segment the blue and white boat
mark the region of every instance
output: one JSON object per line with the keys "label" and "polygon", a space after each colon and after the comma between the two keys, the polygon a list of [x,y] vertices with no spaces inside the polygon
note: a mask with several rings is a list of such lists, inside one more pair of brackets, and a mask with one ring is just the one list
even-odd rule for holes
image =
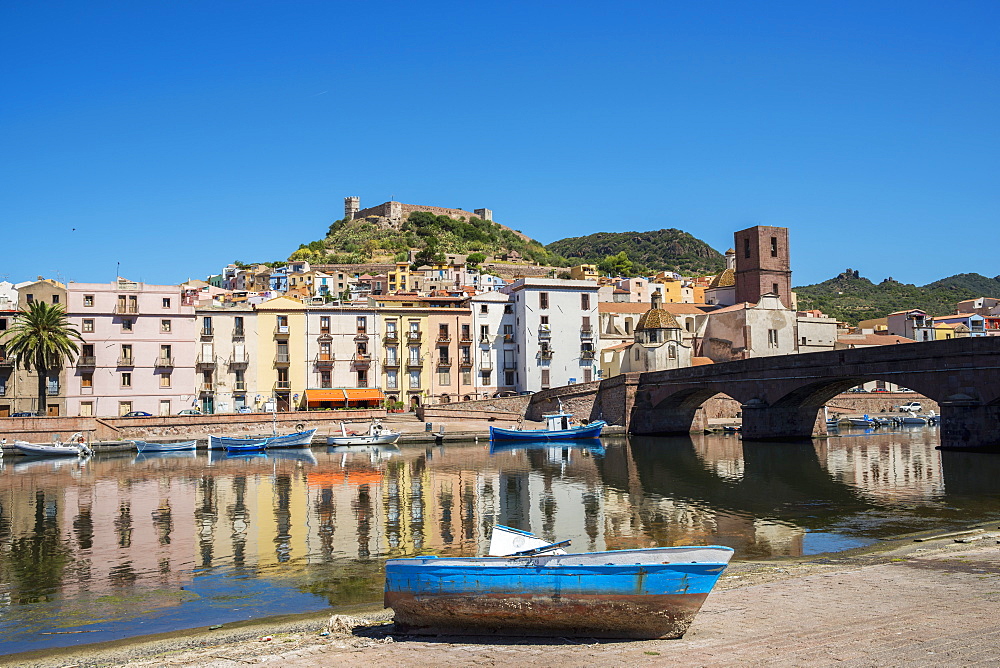
{"label": "blue and white boat", "polygon": [[284,435],[237,437],[209,436],[209,449],[228,449],[232,446],[250,445],[264,439],[269,439],[268,448],[296,447],[309,447],[317,428]]}
{"label": "blue and white boat", "polygon": [[719,546],[668,547],[572,554],[560,553],[570,541],[534,546],[541,541],[528,532],[517,532],[526,549],[508,555],[466,558],[421,557],[387,560],[384,605],[393,609],[397,628],[404,633],[429,634],[541,636],[554,637],[579,636],[605,638],[677,638],[683,635],[730,560],[734,550]]}
{"label": "blue and white boat", "polygon": [[153,443],[140,440],[133,440],[139,453],[144,453],[163,452],[192,451],[196,449],[197,440],[193,440],[163,443]]}
{"label": "blue and white boat", "polygon": [[228,443],[224,445],[225,450],[229,453],[261,452],[269,448],[271,439],[264,438],[262,439],[237,439],[246,442],[236,443]]}
{"label": "blue and white boat", "polygon": [[556,413],[542,415],[546,422],[546,427],[541,429],[522,429],[517,427],[508,429],[490,426],[490,441],[511,440],[526,441],[592,439],[599,437],[607,422],[599,420],[585,424],[577,425],[572,423],[572,414],[560,411]]}
{"label": "blue and white boat", "polygon": [[595,455],[605,455],[605,449],[600,439],[595,438],[591,439],[568,439],[564,441],[556,440],[526,441],[515,440],[494,442],[490,443],[490,453],[495,454],[505,452],[514,452],[528,450],[546,450],[544,451],[567,449],[574,451],[585,451]]}

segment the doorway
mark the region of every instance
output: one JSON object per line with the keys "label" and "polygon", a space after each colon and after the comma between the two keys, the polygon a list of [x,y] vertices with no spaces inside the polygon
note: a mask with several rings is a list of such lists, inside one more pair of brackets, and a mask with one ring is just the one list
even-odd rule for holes
{"label": "doorway", "polygon": [[47,409],[46,414],[47,417],[58,417],[60,414],[60,410],[59,405],[47,405]]}

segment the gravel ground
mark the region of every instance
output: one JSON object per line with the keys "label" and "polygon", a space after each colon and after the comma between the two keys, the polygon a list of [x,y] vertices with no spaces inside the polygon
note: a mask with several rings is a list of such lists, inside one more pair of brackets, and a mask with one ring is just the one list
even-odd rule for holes
{"label": "gravel ground", "polygon": [[511,663],[551,666],[630,665],[712,666],[717,665],[878,666],[929,665],[995,666],[1000,664],[1000,630],[994,622],[1000,615],[1000,548],[995,537],[982,531],[975,535],[992,537],[961,545],[952,536],[920,543],[907,539],[825,558],[735,563],[728,569],[683,639],[621,642],[580,639],[505,639],[408,637],[393,634],[390,611],[356,609],[331,617],[327,614],[273,619],[212,630],[200,629],[180,633],[0,658],[0,664],[25,667],[190,666],[221,668],[252,665],[309,668],[324,666],[418,665],[459,666]]}

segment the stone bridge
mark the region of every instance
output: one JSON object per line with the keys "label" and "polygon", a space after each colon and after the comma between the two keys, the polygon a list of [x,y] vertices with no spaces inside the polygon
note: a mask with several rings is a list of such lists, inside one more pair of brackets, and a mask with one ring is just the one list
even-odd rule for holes
{"label": "stone bridge", "polygon": [[599,396],[609,391],[624,399],[629,431],[638,434],[678,434],[705,428],[700,408],[707,399],[721,392],[741,402],[744,440],[796,440],[827,434],[822,411],[824,404],[842,391],[871,380],[887,380],[910,388],[938,402],[941,410],[941,447],[977,449],[1000,446],[1000,337],[966,338],[754,359],[611,378],[603,382],[594,406],[609,405]]}

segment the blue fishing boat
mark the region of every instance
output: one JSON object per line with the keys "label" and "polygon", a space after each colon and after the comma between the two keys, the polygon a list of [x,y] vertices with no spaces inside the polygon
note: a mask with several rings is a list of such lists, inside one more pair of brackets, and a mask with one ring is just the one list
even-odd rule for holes
{"label": "blue fishing boat", "polygon": [[192,451],[196,449],[197,440],[180,441],[182,442],[153,443],[140,440],[133,440],[139,453],[144,453],[161,452]]}
{"label": "blue fishing boat", "polygon": [[560,553],[569,541],[536,546],[539,539],[524,531],[514,538],[529,548],[502,556],[459,558],[423,557],[387,560],[384,605],[393,609],[396,627],[403,632],[419,634],[496,635],[653,639],[682,637],[730,560],[734,550],[719,546],[669,547],[570,554]]}
{"label": "blue fishing boat", "polygon": [[572,422],[572,414],[560,411],[556,413],[542,415],[546,422],[546,427],[541,429],[502,428],[490,426],[490,437],[492,441],[508,440],[525,441],[592,439],[599,437],[602,430],[607,424],[603,419],[575,426]]}
{"label": "blue fishing boat", "polygon": [[316,431],[316,428],[283,435],[238,437],[209,436],[209,449],[230,449],[230,446],[240,446],[249,445],[264,439],[269,439],[268,448],[292,447],[292,448],[309,446]]}
{"label": "blue fishing boat", "polygon": [[269,443],[271,439],[265,438],[256,440],[244,439],[239,439],[250,442],[238,443],[228,443],[224,446],[226,451],[231,453],[261,452],[269,447]]}
{"label": "blue fishing boat", "polygon": [[521,441],[517,440],[493,442],[490,445],[490,453],[495,454],[503,452],[512,452],[528,450],[538,450],[567,449],[588,452],[595,455],[605,455],[605,449],[599,438],[587,439],[550,440],[532,441]]}

